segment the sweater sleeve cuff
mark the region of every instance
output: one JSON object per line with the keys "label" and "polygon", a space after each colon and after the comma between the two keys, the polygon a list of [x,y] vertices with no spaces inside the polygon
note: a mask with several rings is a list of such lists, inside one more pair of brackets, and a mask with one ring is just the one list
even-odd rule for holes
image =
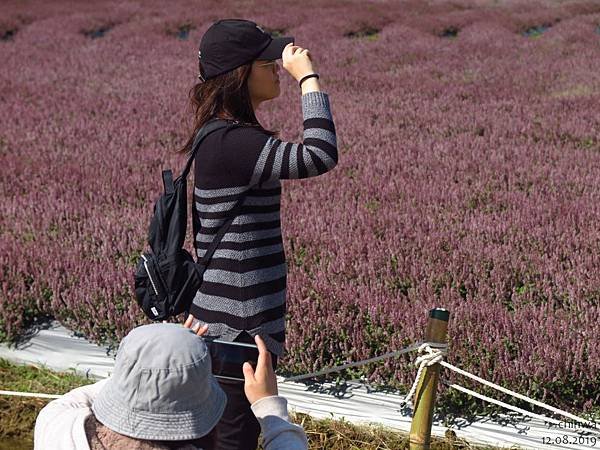
{"label": "sweater sleeve cuff", "polygon": [[289,419],[287,405],[287,398],[276,395],[265,397],[258,400],[251,405],[251,408],[257,419],[261,419],[267,416],[267,415],[279,417],[289,422]]}
{"label": "sweater sleeve cuff", "polygon": [[302,104],[303,118],[306,122],[307,119],[320,118],[326,119],[332,121],[332,115],[329,101],[328,94],[320,91],[311,91],[302,95]]}
{"label": "sweater sleeve cuff", "polygon": [[325,106],[329,109],[329,95],[327,92],[319,91],[310,91],[302,95],[302,102],[309,106]]}

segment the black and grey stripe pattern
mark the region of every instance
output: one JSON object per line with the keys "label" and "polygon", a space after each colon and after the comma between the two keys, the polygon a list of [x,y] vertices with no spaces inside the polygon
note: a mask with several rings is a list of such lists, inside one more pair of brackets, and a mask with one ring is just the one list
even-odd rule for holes
{"label": "black and grey stripe pattern", "polygon": [[195,181],[193,217],[196,254],[198,258],[203,257],[219,228],[228,218],[240,195],[247,192],[247,196],[238,215],[218,246],[204,275],[204,280],[195,298],[191,311],[201,322],[210,324],[207,335],[233,341],[245,329],[252,335],[261,333],[269,350],[280,357],[284,353],[287,267],[281,232],[280,211],[281,180],[306,178],[320,175],[332,169],[338,160],[336,136],[327,94],[322,92],[310,92],[302,95],[302,103],[304,131],[302,143],[286,142],[249,127],[233,128],[221,133],[216,131],[202,143],[195,161]]}

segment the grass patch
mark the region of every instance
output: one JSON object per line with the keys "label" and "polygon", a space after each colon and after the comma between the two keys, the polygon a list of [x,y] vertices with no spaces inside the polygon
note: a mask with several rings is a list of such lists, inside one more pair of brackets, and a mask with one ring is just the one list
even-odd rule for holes
{"label": "grass patch", "polygon": [[[42,367],[15,365],[4,359],[0,359],[0,389],[4,390],[26,392],[35,392],[53,394],[63,394],[76,387],[95,382],[95,380],[75,375],[73,371],[58,373]],[[51,399],[4,396],[0,396],[0,446],[0,450],[8,449],[33,448],[33,431],[37,414]]]}
{"label": "grass patch", "polygon": [[0,32],[0,40],[4,41],[8,41],[13,40],[17,30],[16,28],[11,28]]}
{"label": "grass patch", "polygon": [[540,25],[536,26],[532,26],[527,28],[523,31],[521,33],[523,36],[531,38],[538,38],[552,27],[555,23],[559,23],[560,19],[556,19],[551,23],[544,23]]}
{"label": "grass patch", "polygon": [[[290,412],[290,417],[293,422],[303,426],[308,437],[310,450],[324,449],[331,450],[402,450],[409,448],[409,435],[380,425],[355,425],[344,420],[322,419],[315,419],[308,414]],[[475,446],[462,439],[457,438],[454,432],[448,428],[444,439],[432,437],[430,450],[448,450],[461,449],[484,450],[500,450],[499,448],[490,446]],[[263,446],[259,446],[258,450],[264,450]]]}
{"label": "grass patch", "polygon": [[438,36],[440,37],[447,38],[455,38],[457,37],[460,30],[457,27],[451,26],[442,31]]}
{"label": "grass patch", "polygon": [[114,27],[115,23],[107,23],[107,24],[96,27],[84,29],[80,30],[81,34],[89,38],[93,39],[102,37],[109,31]]}
{"label": "grass patch", "polygon": [[189,34],[191,30],[195,29],[195,26],[189,21],[175,26],[171,26],[167,27],[166,32],[169,35],[175,37],[180,40],[186,40],[189,38]]}
{"label": "grass patch", "polygon": [[[347,450],[408,449],[408,435],[379,425],[355,425],[344,420],[316,419],[307,414],[290,412],[290,417],[293,422],[303,426],[309,439],[309,449]],[[0,358],[0,388],[4,390],[61,394],[79,386],[93,383],[97,380],[82,377],[72,372],[55,372],[43,367],[17,365]],[[0,450],[12,450],[31,449],[33,445],[33,431],[37,414],[51,399],[44,399],[0,396]],[[431,450],[469,449],[482,450],[496,450],[496,447],[486,446],[475,447],[456,437],[452,430],[447,430],[445,439],[432,438]],[[260,444],[258,450],[265,450]]]}
{"label": "grass patch", "polygon": [[378,28],[367,25],[362,25],[359,29],[351,31],[344,33],[345,37],[361,39],[362,38],[372,41],[377,40],[379,36],[378,35],[381,30]]}

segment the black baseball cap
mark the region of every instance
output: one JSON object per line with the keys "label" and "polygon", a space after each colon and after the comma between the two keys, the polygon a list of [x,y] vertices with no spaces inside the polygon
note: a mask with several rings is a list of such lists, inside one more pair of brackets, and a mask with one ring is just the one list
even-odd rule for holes
{"label": "black baseball cap", "polygon": [[201,38],[199,49],[199,78],[204,81],[230,71],[240,66],[256,59],[276,60],[282,58],[282,52],[287,44],[294,42],[294,37],[273,37],[253,21],[241,19],[222,19],[212,24]]}

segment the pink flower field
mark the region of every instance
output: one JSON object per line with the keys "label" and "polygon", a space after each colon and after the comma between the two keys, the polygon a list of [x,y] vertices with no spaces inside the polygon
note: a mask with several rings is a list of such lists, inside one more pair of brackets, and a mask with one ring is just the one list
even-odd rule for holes
{"label": "pink flower field", "polygon": [[[382,354],[422,340],[429,309],[442,306],[451,312],[449,362],[509,388],[572,411],[591,411],[600,404],[600,53],[600,1],[353,1],[129,2],[4,1],[0,24],[0,161],[2,200],[0,207],[0,339],[14,342],[30,327],[50,316],[96,342],[115,343],[135,326],[146,321],[133,296],[133,271],[145,241],[153,205],[162,189],[161,169],[182,170],[186,157],[173,153],[188,139],[193,121],[187,94],[196,81],[199,38],[215,19],[231,17],[252,19],[271,32],[294,36],[297,44],[310,49],[323,91],[329,94],[338,140],[339,164],[330,174],[308,180],[285,180],[282,195],[282,227],[288,260],[287,353],[280,363],[283,373],[298,374]],[[280,97],[261,106],[257,114],[264,127],[281,130],[283,140],[302,140],[302,116],[299,87],[282,68]],[[408,389],[416,374],[412,355],[340,373],[346,380],[367,376],[370,382]],[[443,389],[440,404],[465,408],[468,399]],[[448,371],[444,378],[471,388],[476,386]],[[186,248],[193,252],[190,215]],[[191,205],[192,175],[187,186]]]}

